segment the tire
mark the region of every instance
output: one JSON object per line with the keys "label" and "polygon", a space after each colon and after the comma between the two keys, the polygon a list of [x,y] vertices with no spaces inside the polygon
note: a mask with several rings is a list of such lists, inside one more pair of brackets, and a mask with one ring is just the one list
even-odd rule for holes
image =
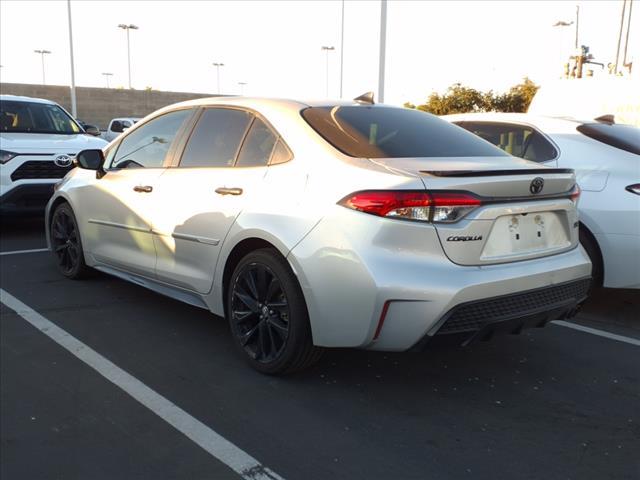
{"label": "tire", "polygon": [[240,260],[231,277],[227,293],[226,312],[235,345],[253,368],[264,374],[276,375],[295,372],[308,368],[320,359],[324,350],[313,345],[307,309],[299,283],[287,262],[275,249],[265,248],[250,253]]}
{"label": "tire", "polygon": [[66,277],[70,279],[81,279],[87,277],[90,271],[89,267],[86,265],[78,225],[72,209],[68,203],[62,203],[55,210],[51,218],[50,231],[51,246],[59,271]]}
{"label": "tire", "polygon": [[603,284],[603,279],[604,271],[602,258],[600,250],[597,244],[589,232],[580,224],[579,235],[579,240],[589,257],[592,263],[592,279],[591,288],[600,288]]}

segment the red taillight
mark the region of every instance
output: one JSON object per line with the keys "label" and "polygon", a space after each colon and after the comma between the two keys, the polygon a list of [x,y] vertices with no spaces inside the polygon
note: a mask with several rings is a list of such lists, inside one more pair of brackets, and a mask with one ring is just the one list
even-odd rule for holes
{"label": "red taillight", "polygon": [[630,186],[625,187],[625,190],[635,194],[638,195],[640,195],[640,183],[635,183],[637,184],[628,185]]}
{"label": "red taillight", "polygon": [[379,216],[429,222],[443,222],[450,223],[458,220],[477,207],[481,205],[481,200],[470,193],[462,192],[435,192],[405,190],[393,191],[386,190],[382,191],[374,190],[354,193],[342,199],[339,204],[348,208]]}
{"label": "red taillight", "polygon": [[576,184],[570,194],[571,201],[572,200],[575,204],[578,201],[581,194],[581,190],[577,183]]}

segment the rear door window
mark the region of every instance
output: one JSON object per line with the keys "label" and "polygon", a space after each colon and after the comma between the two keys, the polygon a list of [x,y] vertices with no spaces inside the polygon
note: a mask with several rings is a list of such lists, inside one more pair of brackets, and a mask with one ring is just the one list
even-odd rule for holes
{"label": "rear door window", "polygon": [[546,162],[555,159],[558,155],[557,151],[551,142],[544,137],[545,136],[531,126],[517,124],[498,122],[485,122],[463,121],[461,122],[455,122],[460,126],[480,137],[492,143],[508,153],[512,155],[536,162]]}
{"label": "rear door window", "polygon": [[190,167],[230,167],[234,165],[243,138],[254,116],[243,110],[223,108],[207,108],[203,112],[188,141],[181,159],[179,167],[183,168]]}
{"label": "rear door window", "polygon": [[315,131],[319,133],[326,141],[345,154],[353,157],[374,158],[434,157],[454,157],[507,156],[504,152],[461,128],[435,116],[421,111],[394,107],[361,105],[357,106],[342,106],[308,107],[301,112],[303,117]]}
{"label": "rear door window", "polygon": [[257,117],[252,124],[248,133],[244,141],[237,160],[236,166],[243,167],[266,166],[269,162],[277,138],[273,131],[261,120]]}

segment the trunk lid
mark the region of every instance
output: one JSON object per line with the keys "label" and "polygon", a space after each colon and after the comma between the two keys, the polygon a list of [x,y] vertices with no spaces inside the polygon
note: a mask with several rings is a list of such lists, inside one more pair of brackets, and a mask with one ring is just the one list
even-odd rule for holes
{"label": "trunk lid", "polygon": [[512,262],[560,253],[574,248],[578,241],[578,221],[576,204],[569,196],[576,184],[574,170],[547,168],[525,160],[501,157],[470,157],[466,158],[410,158],[376,159],[372,161],[398,173],[419,177],[428,191],[459,191],[470,192],[481,199],[481,205],[454,223],[434,223],[444,252],[452,262],[462,265],[479,265]]}

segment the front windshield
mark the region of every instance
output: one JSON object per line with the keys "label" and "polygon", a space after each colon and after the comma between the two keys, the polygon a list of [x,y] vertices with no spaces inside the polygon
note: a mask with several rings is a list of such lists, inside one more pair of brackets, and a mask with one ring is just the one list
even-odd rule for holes
{"label": "front windshield", "polygon": [[82,133],[81,129],[75,121],[61,108],[57,105],[32,102],[2,100],[0,103],[0,132],[31,133],[64,134],[73,134]]}

